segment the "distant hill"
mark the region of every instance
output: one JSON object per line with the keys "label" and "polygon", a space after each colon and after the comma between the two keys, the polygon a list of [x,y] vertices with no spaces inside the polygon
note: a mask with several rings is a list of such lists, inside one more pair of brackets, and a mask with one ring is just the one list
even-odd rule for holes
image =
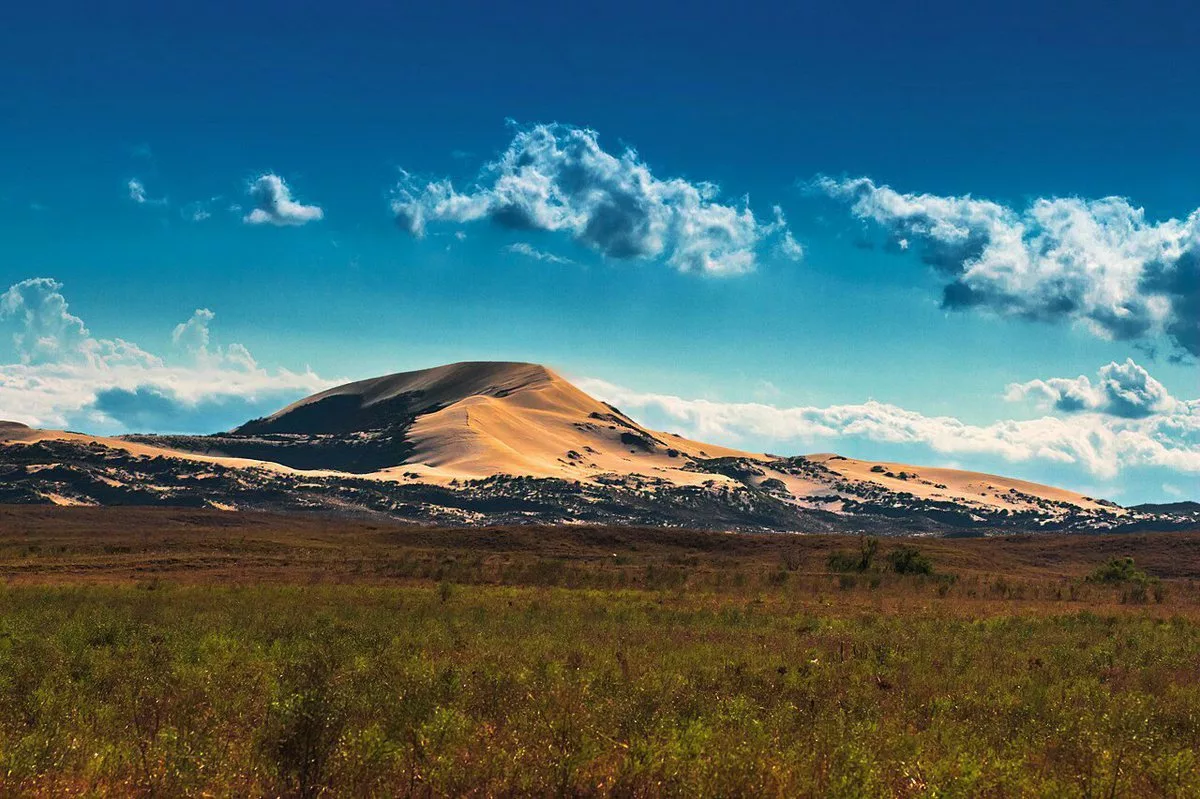
{"label": "distant hill", "polygon": [[0,422],[0,501],[69,504],[180,504],[230,509],[321,510],[443,523],[598,522],[675,525],[732,530],[955,532],[1142,528],[1174,524],[1175,511],[1147,505],[1132,509],[1058,488],[988,474],[854,459],[828,453],[784,458],[698,442],[644,427],[616,408],[593,398],[543,365],[506,362],[465,362],[349,383],[319,393],[224,433],[205,436],[133,436],[102,438]]}
{"label": "distant hill", "polygon": [[1168,516],[1173,516],[1193,519],[1200,523],[1200,502],[1192,501],[1180,501],[1171,503],[1147,503],[1131,506],[1130,510],[1141,513]]}

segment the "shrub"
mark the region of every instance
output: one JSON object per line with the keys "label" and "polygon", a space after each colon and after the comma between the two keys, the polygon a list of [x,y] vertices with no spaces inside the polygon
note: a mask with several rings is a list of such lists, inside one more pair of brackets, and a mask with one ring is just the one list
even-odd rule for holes
{"label": "shrub", "polygon": [[918,574],[929,575],[933,573],[933,564],[917,547],[902,545],[889,553],[888,558],[893,570],[899,574]]}
{"label": "shrub", "polygon": [[348,718],[342,687],[330,653],[314,641],[296,652],[295,660],[286,663],[276,698],[270,704],[263,731],[262,744],[267,759],[274,767],[285,793],[304,798],[318,796],[323,790],[329,777],[329,765]]}
{"label": "shrub", "polygon": [[866,572],[872,568],[878,548],[878,541],[874,537],[860,536],[860,551],[856,553],[841,550],[831,553],[827,560],[827,565],[830,571],[837,572]]}
{"label": "shrub", "polygon": [[1089,582],[1114,584],[1116,583],[1135,582],[1145,583],[1150,579],[1146,573],[1136,568],[1133,557],[1120,558],[1116,557],[1111,559],[1106,563],[1098,567],[1085,579]]}

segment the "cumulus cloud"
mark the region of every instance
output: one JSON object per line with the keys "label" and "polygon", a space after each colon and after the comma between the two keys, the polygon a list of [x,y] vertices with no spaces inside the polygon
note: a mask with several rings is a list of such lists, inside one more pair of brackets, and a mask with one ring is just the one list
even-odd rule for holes
{"label": "cumulus cloud", "polygon": [[283,369],[268,370],[258,365],[244,346],[234,343],[220,348],[213,345],[209,326],[215,315],[203,308],[175,328],[174,340],[178,354],[154,355],[125,340],[95,338],[80,318],[72,313],[57,281],[49,278],[33,278],[11,286],[0,298],[0,323],[16,328],[13,339],[19,362],[0,365],[0,417],[42,427],[77,427],[101,433],[151,429],[160,432],[212,432],[271,411],[295,399],[334,384],[309,370],[299,373]]}
{"label": "cumulus cloud", "polygon": [[1008,388],[1006,397],[1013,401],[1029,399],[1062,412],[1093,412],[1133,419],[1174,411],[1182,404],[1173,398],[1165,387],[1130,358],[1123,363],[1112,362],[1101,368],[1094,383],[1088,377],[1036,379],[1025,383],[1013,383]]}
{"label": "cumulus cloud", "polygon": [[216,316],[209,308],[196,309],[188,320],[176,326],[172,333],[172,340],[174,344],[192,353],[207,352],[210,337],[209,324]]}
{"label": "cumulus cloud", "polygon": [[117,364],[154,365],[159,359],[124,339],[94,339],[81,319],[70,313],[65,299],[59,291],[61,284],[51,278],[31,278],[12,285],[0,298],[0,322],[9,321],[16,328],[12,341],[21,363],[35,365],[53,363],[72,363],[93,365],[100,362]]}
{"label": "cumulus cloud", "polygon": [[1200,402],[1182,403],[1172,411],[1134,420],[1091,413],[1066,419],[1052,416],[1030,420],[1004,420],[985,425],[972,425],[952,417],[926,415],[889,404],[871,401],[860,404],[781,408],[762,403],[729,403],[634,391],[598,379],[583,379],[576,382],[583,389],[626,410],[654,411],[667,416],[697,438],[737,444],[746,439],[801,442],[848,437],[883,443],[922,445],[944,455],[989,455],[1016,462],[1033,461],[1075,465],[1098,477],[1109,479],[1128,467],[1153,466],[1191,473],[1200,473]]}
{"label": "cumulus cloud", "polygon": [[565,232],[578,242],[609,257],[620,259],[662,259],[679,271],[718,276],[744,273],[754,268],[757,253],[768,240],[780,240],[780,254],[798,260],[803,253],[777,209],[773,222],[756,219],[746,200],[737,206],[718,202],[719,188],[712,183],[658,178],[631,148],[616,156],[600,148],[596,132],[567,125],[545,124],[518,130],[507,150],[495,161],[484,166],[475,185],[460,193],[448,179],[423,183],[404,172],[391,204],[397,225],[415,237],[423,237],[428,224],[435,222],[467,223],[485,219],[511,229]]}
{"label": "cumulus cloud", "polygon": [[205,307],[195,310],[188,320],[177,325],[172,332],[172,343],[202,363],[221,364],[238,369],[251,370],[257,368],[257,363],[246,348],[238,343],[233,343],[223,348],[210,349],[210,324],[215,317],[215,313]]}
{"label": "cumulus cloud", "polygon": [[251,183],[248,190],[253,206],[252,210],[242,220],[249,224],[270,224],[278,226],[297,226],[322,219],[324,215],[323,210],[318,206],[301,204],[293,199],[290,189],[283,179],[274,174],[267,173],[260,176]]}
{"label": "cumulus cloud", "polygon": [[56,361],[78,353],[90,336],[81,318],[69,313],[65,299],[59,292],[61,284],[50,278],[31,278],[12,285],[0,298],[0,320],[17,319],[18,329],[12,340],[23,363],[36,363]]}
{"label": "cumulus cloud", "polygon": [[524,242],[516,242],[505,247],[506,251],[539,261],[558,264],[567,265],[576,263],[570,259],[537,249]]}
{"label": "cumulus cloud", "polygon": [[1042,198],[1020,210],[975,197],[901,193],[865,178],[842,180],[820,178],[816,186],[831,196],[849,203],[854,215],[882,226],[895,247],[914,250],[947,279],[942,300],[946,308],[986,308],[998,313],[1041,321],[1077,320],[1102,337],[1124,340],[1166,335],[1185,351],[1200,355],[1200,209],[1181,220],[1147,221],[1143,210],[1118,197],[1089,200],[1074,198]]}

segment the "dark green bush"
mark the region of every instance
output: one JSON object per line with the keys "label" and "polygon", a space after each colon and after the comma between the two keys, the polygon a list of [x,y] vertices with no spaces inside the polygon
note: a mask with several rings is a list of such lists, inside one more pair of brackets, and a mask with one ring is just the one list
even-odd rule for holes
{"label": "dark green bush", "polygon": [[899,574],[916,574],[929,575],[933,573],[933,564],[918,548],[907,545],[903,545],[891,551],[887,556],[893,570]]}
{"label": "dark green bush", "polygon": [[1133,557],[1114,557],[1104,564],[1098,567],[1085,579],[1089,582],[1114,584],[1116,583],[1135,582],[1145,583],[1150,579],[1146,573],[1136,568]]}

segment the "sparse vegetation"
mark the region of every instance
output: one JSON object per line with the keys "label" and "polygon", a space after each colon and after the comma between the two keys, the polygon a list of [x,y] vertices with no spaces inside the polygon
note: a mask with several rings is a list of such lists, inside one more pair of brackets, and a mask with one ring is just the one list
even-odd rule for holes
{"label": "sparse vegetation", "polygon": [[[1200,648],[1200,626],[1183,618],[1099,615],[1066,606],[1057,614],[961,618],[914,609],[904,613],[840,612],[794,596],[788,585],[757,595],[471,586],[458,589],[451,603],[434,586],[401,588],[328,587],[22,587],[0,591],[0,768],[8,794],[319,796],[518,794],[935,796],[1187,796],[1200,791],[1200,688],[1177,676],[1194,668]],[[853,575],[842,575],[844,597],[869,592]]]}
{"label": "sparse vegetation", "polygon": [[[864,536],[851,556],[868,568],[831,575],[821,567],[846,541],[828,537],[744,536],[614,528],[435,530],[185,511],[85,513],[61,519],[112,519],[112,527],[63,521],[52,528],[0,508],[0,675],[0,796],[296,796],[583,795],[696,796],[1194,796],[1200,793],[1200,689],[1194,678],[1200,651],[1200,537],[1083,537],[1066,542],[1042,538],[881,543]],[[1087,579],[1101,551],[1133,579]],[[960,579],[929,580],[899,563],[934,565]],[[1138,585],[1163,588],[1160,604],[1131,598]]]}

